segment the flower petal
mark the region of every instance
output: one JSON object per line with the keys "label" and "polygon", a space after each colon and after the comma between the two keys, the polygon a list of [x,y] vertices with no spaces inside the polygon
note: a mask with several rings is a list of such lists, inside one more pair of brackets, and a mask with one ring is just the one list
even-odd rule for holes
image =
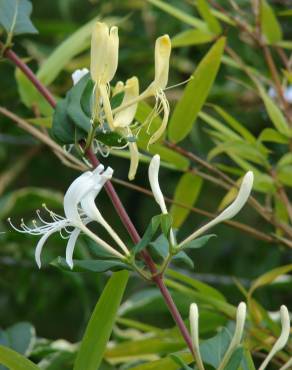
{"label": "flower petal", "polygon": [[37,244],[35,251],[35,259],[37,264],[40,269],[41,267],[41,260],[40,258],[43,247],[48,238],[55,232],[60,230],[61,229],[57,228],[49,231],[41,237]]}
{"label": "flower petal", "polygon": [[164,89],[167,85],[168,81],[169,67],[169,62],[171,51],[171,43],[170,39],[168,35],[165,35],[157,38],[155,45],[155,75],[154,84],[157,89]]}
{"label": "flower petal", "polygon": [[155,155],[152,159],[149,166],[148,173],[149,180],[152,192],[156,201],[160,207],[163,214],[167,214],[168,213],[162,192],[160,188],[158,177],[159,173],[160,161],[160,157],[159,155]]}
{"label": "flower petal", "polygon": [[68,240],[68,242],[66,248],[66,261],[68,265],[72,270],[73,268],[73,254],[76,242],[78,238],[81,231],[80,229],[76,228],[72,231],[72,232]]}

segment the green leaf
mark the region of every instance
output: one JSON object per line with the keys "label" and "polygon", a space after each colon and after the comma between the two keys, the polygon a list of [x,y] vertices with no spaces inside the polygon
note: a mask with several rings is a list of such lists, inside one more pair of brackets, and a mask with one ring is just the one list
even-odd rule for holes
{"label": "green leaf", "polygon": [[206,113],[201,111],[199,114],[199,118],[216,130],[216,131],[220,133],[224,139],[224,140],[228,139],[229,140],[242,140],[240,136],[235,132],[227,127],[226,126],[226,125],[222,123],[210,115]]}
{"label": "green leaf", "polygon": [[280,160],[278,161],[277,166],[278,168],[284,166],[288,165],[292,165],[292,153],[286,153],[286,154],[282,156]]}
{"label": "green leaf", "polygon": [[274,280],[280,276],[292,271],[292,263],[288,265],[282,266],[271,270],[266,273],[262,275],[253,282],[249,291],[249,297],[253,294],[255,290],[266,285],[271,284]]}
{"label": "green leaf", "polygon": [[265,128],[261,133],[258,138],[258,141],[263,142],[272,142],[282,144],[287,144],[289,143],[289,139],[284,135],[274,129],[270,128]]}
{"label": "green leaf", "polygon": [[30,1],[26,0],[0,0],[0,23],[8,34],[13,34],[15,35],[27,33],[35,34],[38,33],[37,29],[35,28],[30,19],[30,17],[32,10],[32,5]]}
{"label": "green leaf", "polygon": [[192,259],[183,251],[181,251],[172,257],[172,262],[182,264],[193,270],[194,268],[194,263]]}
{"label": "green leaf", "polygon": [[238,370],[241,363],[243,359],[244,351],[245,350],[241,347],[238,347],[233,353],[224,370]]}
{"label": "green leaf", "polygon": [[17,84],[18,90],[21,100],[26,107],[30,108],[37,107],[42,115],[47,116],[52,116],[53,112],[53,108],[51,106],[35,87],[33,84],[21,70],[17,68],[15,71],[15,76]]}
{"label": "green leaf", "polygon": [[15,324],[8,328],[5,332],[9,340],[8,342],[8,346],[19,353],[24,355],[29,356],[32,350],[36,340],[36,336],[34,327],[30,323],[26,322],[21,322]]}
{"label": "green leaf", "polygon": [[182,359],[182,358],[175,354],[170,354],[169,357],[170,357],[179,365],[180,365],[182,370],[192,370],[192,368],[187,365]]}
{"label": "green leaf", "polygon": [[291,135],[288,124],[284,116],[281,111],[277,106],[275,102],[271,99],[263,88],[258,84],[258,88],[262,99],[264,103],[269,117],[277,130],[282,134],[289,137]]}
{"label": "green leaf", "polygon": [[165,2],[158,0],[146,0],[149,2],[160,9],[174,17],[185,23],[201,30],[208,31],[208,27],[207,27],[206,23],[199,19],[186,13],[175,7]]}
{"label": "green leaf", "polygon": [[182,32],[176,35],[172,38],[171,43],[173,48],[193,45],[197,45],[206,43],[210,42],[214,40],[214,35],[204,31],[197,29],[191,29]]}
{"label": "green leaf", "polygon": [[[181,365],[174,361],[172,357],[170,356],[165,357],[165,358],[154,361],[139,365],[133,367],[131,370],[159,370],[163,369],[172,370],[179,370],[181,367]],[[179,352],[178,351],[175,355],[180,357],[182,361],[186,362],[189,364],[193,362],[193,358],[191,354],[187,352],[183,351]]]}
{"label": "green leaf", "polygon": [[48,128],[52,128],[52,116],[48,117],[44,117],[34,118],[27,119],[28,122],[33,124],[37,126]]}
{"label": "green leaf", "polygon": [[211,338],[205,341],[200,345],[200,349],[201,355],[203,362],[212,366],[217,369],[229,345],[230,340],[231,336],[227,329],[223,328],[218,334]]}
{"label": "green leaf", "polygon": [[183,96],[179,102],[176,105],[169,124],[169,139],[174,142],[178,142],[185,138],[190,132],[199,112],[204,104],[218,72],[225,44],[225,38],[220,38],[203,58],[193,74],[193,78],[188,83],[184,91]]}
{"label": "green leaf", "polygon": [[272,8],[268,3],[266,0],[261,0],[261,7],[260,11],[261,17],[261,27],[262,31],[266,38],[268,42],[272,44],[278,42],[282,40],[282,32],[281,27]]}
{"label": "green leaf", "polygon": [[7,347],[0,345],[0,364],[1,364],[7,367],[12,370],[40,370],[40,368],[32,362],[22,355],[21,355],[15,351]]}
{"label": "green leaf", "polygon": [[210,239],[217,236],[216,234],[209,234],[204,236],[203,236],[199,238],[195,239],[184,245],[183,245],[182,249],[198,249],[206,245],[209,240]]}
{"label": "green leaf", "polygon": [[98,301],[92,314],[81,343],[74,366],[74,370],[96,370],[98,369],[103,358],[107,343],[110,337],[117,313],[119,307],[129,278],[129,273],[125,271],[121,271],[113,274],[107,283]]}
{"label": "green leaf", "polygon": [[[174,197],[174,201],[178,203],[182,203],[188,207],[192,207],[194,205],[198,198],[202,187],[203,181],[199,176],[191,173],[187,173],[182,175],[177,186],[176,187]],[[190,212],[190,209],[185,208],[175,204],[171,206],[170,213],[173,218],[173,228],[179,228],[183,224]]]}
{"label": "green leaf", "polygon": [[153,238],[153,237],[158,229],[159,225],[163,226],[162,225],[162,223],[166,223],[164,226],[166,233],[167,231],[166,227],[171,227],[166,225],[171,225],[170,221],[166,221],[167,218],[170,218],[170,215],[157,215],[153,217],[152,218],[143,236],[138,244],[136,244],[132,250],[134,254],[134,255],[140,252],[148,246]]}
{"label": "green leaf", "polygon": [[206,0],[197,0],[196,4],[198,11],[203,19],[205,20],[208,25],[209,30],[215,34],[217,35],[221,33],[222,32],[222,28],[220,24],[216,18],[212,13],[208,3]]}
{"label": "green leaf", "polygon": [[292,171],[292,165],[287,165],[285,166],[281,166],[281,167],[277,169],[277,177],[280,181],[282,183],[285,185],[292,187],[292,175],[291,177]]}
{"label": "green leaf", "polygon": [[55,266],[63,270],[73,272],[94,272],[99,273],[109,271],[115,271],[129,269],[128,265],[117,259],[110,259],[88,260],[73,260],[74,266],[72,270],[67,264],[66,261],[63,257],[59,257],[50,263]]}

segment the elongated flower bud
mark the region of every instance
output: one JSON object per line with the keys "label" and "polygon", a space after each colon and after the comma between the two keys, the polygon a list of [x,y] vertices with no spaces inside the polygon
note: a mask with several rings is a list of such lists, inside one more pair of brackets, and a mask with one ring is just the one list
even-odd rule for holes
{"label": "elongated flower bud", "polygon": [[152,192],[156,201],[160,207],[163,214],[167,214],[168,213],[162,192],[160,188],[158,177],[159,173],[160,161],[160,157],[159,155],[155,155],[152,159],[149,166],[148,173],[149,180]]}
{"label": "elongated flower bud", "polygon": [[214,219],[208,223],[197,230],[183,241],[180,243],[180,247],[184,245],[197,237],[212,227],[221,222],[225,221],[234,217],[243,207],[247,201],[250,195],[252,189],[254,176],[252,171],[248,171],[244,177],[242,182],[237,196],[233,203],[228,206],[225,210]]}
{"label": "elongated flower bud", "polygon": [[168,81],[169,69],[169,62],[171,51],[171,43],[170,39],[168,35],[164,35],[156,39],[155,50],[155,75],[154,84],[157,89],[164,89],[167,85]]}
{"label": "elongated flower bud", "polygon": [[189,317],[191,333],[192,342],[195,360],[199,370],[205,370],[200,353],[199,344],[199,314],[197,305],[198,304],[192,303],[190,307]]}

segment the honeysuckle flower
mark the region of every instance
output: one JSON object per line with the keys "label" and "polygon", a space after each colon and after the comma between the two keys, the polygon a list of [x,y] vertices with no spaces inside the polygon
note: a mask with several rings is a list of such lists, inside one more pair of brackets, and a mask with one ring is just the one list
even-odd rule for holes
{"label": "honeysuckle flower", "polygon": [[193,303],[192,303],[190,307],[189,318],[190,323],[191,335],[193,350],[196,362],[197,365],[199,370],[205,370],[201,356],[199,346],[199,316],[197,304]]}
{"label": "honeysuckle flower", "polygon": [[82,68],[84,69],[79,69],[75,70],[72,74],[73,85],[76,85],[83,77],[89,73],[89,70],[86,68]]}
{"label": "honeysuckle flower", "polygon": [[[42,235],[35,249],[35,259],[39,269],[41,266],[41,260],[40,258],[43,247],[48,238],[55,232],[59,232],[63,238],[68,239],[66,250],[66,260],[71,269],[73,266],[73,262],[72,258],[75,245],[81,231],[114,256],[123,259],[124,255],[120,253],[85,226],[90,222],[98,220],[107,230],[113,238],[117,241],[116,235],[103,218],[97,209],[94,202],[95,198],[105,183],[112,175],[111,167],[104,171],[104,167],[100,165],[93,171],[88,171],[84,173],[72,182],[64,196],[64,208],[65,218],[45,208],[54,222],[48,222],[42,218],[38,209],[37,214],[41,225],[38,225],[36,221],[33,221],[33,226],[29,227],[22,221],[19,229],[13,225],[10,219],[8,220],[13,228],[17,231],[22,233],[26,233],[34,235]],[[118,243],[125,253],[130,254],[124,244]],[[62,232],[66,232],[67,236],[63,236]],[[83,204],[84,210],[82,208]]]}
{"label": "honeysuckle flower", "polygon": [[236,325],[233,337],[227,350],[218,368],[218,370],[223,370],[228,363],[231,357],[234,352],[238,347],[239,346],[242,339],[246,317],[246,304],[242,301],[238,306],[237,310],[236,319]]}
{"label": "honeysuckle flower", "polygon": [[[163,214],[168,214],[167,208],[165,202],[159,183],[159,179],[158,178],[159,174],[160,160],[160,156],[158,155],[154,155],[150,163],[148,170],[148,174],[150,185],[154,198],[156,202],[159,206]],[[173,246],[176,244],[174,234],[172,229],[170,229],[170,239],[171,243]]]}
{"label": "honeysuckle flower", "polygon": [[[136,113],[137,107],[137,103],[136,103],[129,106],[123,110],[115,114],[113,124],[116,129],[125,137],[133,136],[130,126],[134,119]],[[121,105],[127,105],[129,101],[131,101],[137,98],[139,94],[139,83],[138,78],[134,76],[130,79],[127,80],[125,86],[121,83],[116,85],[116,89],[115,94],[121,91],[125,92],[123,100]],[[129,141],[128,145],[129,145],[130,156],[131,160],[129,172],[128,176],[130,180],[134,179],[137,169],[139,161],[139,155],[138,148],[136,142]]]}
{"label": "honeysuckle flower", "polygon": [[[284,348],[289,338],[290,332],[290,319],[288,310],[286,306],[282,305],[280,309],[281,324],[282,328],[280,336],[276,342],[275,343],[268,355],[261,365],[260,364],[259,370],[265,370],[267,366],[276,353]],[[286,364],[285,366],[284,364],[284,369],[288,369]],[[288,361],[288,366],[289,366],[289,362]]]}
{"label": "honeysuckle flower", "polygon": [[99,110],[99,106],[101,102],[109,127],[114,131],[113,120],[113,116],[109,98],[110,90],[109,83],[113,78],[116,72],[118,64],[118,52],[119,46],[118,27],[113,27],[109,28],[106,23],[96,22],[93,28],[91,43],[91,62],[90,69],[91,77],[95,84],[94,92],[95,96],[95,100],[97,107],[94,111],[93,121]]}
{"label": "honeysuckle flower", "polygon": [[248,171],[245,175],[243,179],[237,196],[235,200],[214,219],[197,230],[179,244],[179,247],[181,247],[192,240],[196,238],[212,227],[222,222],[230,219],[234,217],[243,207],[247,201],[250,195],[252,189],[254,177],[252,171]]}

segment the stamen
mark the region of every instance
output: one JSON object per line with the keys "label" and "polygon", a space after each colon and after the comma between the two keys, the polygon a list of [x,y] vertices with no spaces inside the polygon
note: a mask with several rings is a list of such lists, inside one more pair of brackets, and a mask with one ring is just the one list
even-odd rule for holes
{"label": "stamen", "polygon": [[169,86],[164,89],[164,91],[180,86],[185,84],[192,80],[194,80],[192,79],[194,78],[192,74],[188,79],[177,84]]}

